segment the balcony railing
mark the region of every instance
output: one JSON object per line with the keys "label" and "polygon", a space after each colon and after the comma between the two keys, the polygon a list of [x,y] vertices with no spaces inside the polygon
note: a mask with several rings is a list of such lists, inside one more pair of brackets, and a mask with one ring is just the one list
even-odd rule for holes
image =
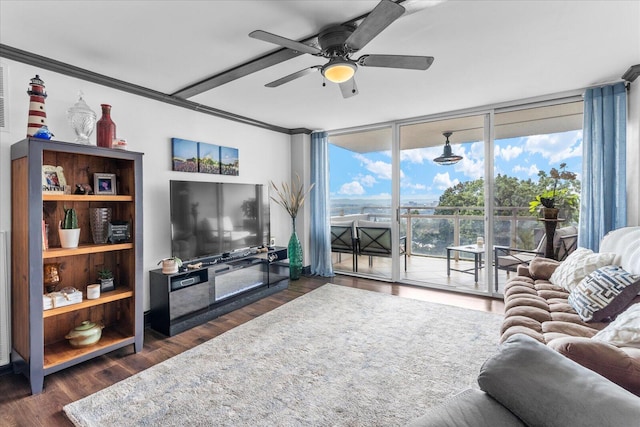
{"label": "balcony railing", "polygon": [[[445,257],[447,246],[475,244],[478,236],[484,237],[484,226],[485,208],[481,206],[428,207],[420,206],[401,206],[399,210],[401,233],[407,237],[407,251],[409,255]],[[524,249],[533,249],[541,238],[545,229],[536,216],[530,215],[528,207],[494,207],[494,244]],[[350,211],[355,213],[345,214],[346,210],[342,210],[338,215],[333,215],[332,220],[353,220],[362,219],[378,221],[388,221],[391,217],[390,208],[378,206],[361,206],[356,214],[353,207]]]}

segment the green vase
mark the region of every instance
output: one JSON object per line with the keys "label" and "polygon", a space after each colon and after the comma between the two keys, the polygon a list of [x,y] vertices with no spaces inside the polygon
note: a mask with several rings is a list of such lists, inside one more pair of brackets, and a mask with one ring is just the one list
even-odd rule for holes
{"label": "green vase", "polygon": [[288,253],[290,276],[290,280],[298,280],[300,277],[302,272],[303,258],[303,250],[299,239],[296,232],[296,223],[295,218],[292,218],[293,226],[293,231],[290,238],[288,245]]}

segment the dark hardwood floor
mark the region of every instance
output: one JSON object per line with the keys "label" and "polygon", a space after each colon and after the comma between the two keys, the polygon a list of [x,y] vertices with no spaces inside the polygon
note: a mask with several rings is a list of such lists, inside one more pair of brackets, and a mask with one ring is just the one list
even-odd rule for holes
{"label": "dark hardwood floor", "polygon": [[331,279],[316,277],[306,277],[294,282],[285,290],[173,337],[166,337],[149,328],[145,330],[144,349],[136,355],[130,346],[45,377],[44,392],[32,397],[28,380],[22,375],[16,375],[10,372],[0,376],[0,426],[73,426],[61,411],[64,405],[82,398],[202,343],[321,286],[326,282],[410,298],[440,303],[489,312],[503,313],[505,304],[500,300],[466,295],[345,276],[337,276]]}

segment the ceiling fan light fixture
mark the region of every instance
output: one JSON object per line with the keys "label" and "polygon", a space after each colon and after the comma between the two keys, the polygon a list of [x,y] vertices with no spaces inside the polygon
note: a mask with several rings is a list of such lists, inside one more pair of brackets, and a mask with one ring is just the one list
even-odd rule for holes
{"label": "ceiling fan light fixture", "polygon": [[434,159],[434,163],[435,162],[441,165],[451,165],[456,163],[463,159],[463,157],[452,153],[452,149],[450,145],[449,138],[452,134],[452,132],[444,132],[443,135],[446,139],[444,149],[442,155]]}
{"label": "ceiling fan light fixture", "polygon": [[321,72],[326,79],[334,83],[343,83],[351,79],[355,74],[357,67],[353,62],[343,58],[333,58],[324,66],[322,68]]}

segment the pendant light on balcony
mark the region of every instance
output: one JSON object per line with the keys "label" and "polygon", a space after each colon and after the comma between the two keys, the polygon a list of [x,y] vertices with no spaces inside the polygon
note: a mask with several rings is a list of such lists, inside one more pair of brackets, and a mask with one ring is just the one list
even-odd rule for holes
{"label": "pendant light on balcony", "polygon": [[434,159],[435,162],[441,165],[451,165],[456,163],[460,161],[464,157],[452,154],[452,149],[450,145],[449,138],[453,133],[449,131],[442,134],[445,136],[446,140],[443,153],[442,155]]}

